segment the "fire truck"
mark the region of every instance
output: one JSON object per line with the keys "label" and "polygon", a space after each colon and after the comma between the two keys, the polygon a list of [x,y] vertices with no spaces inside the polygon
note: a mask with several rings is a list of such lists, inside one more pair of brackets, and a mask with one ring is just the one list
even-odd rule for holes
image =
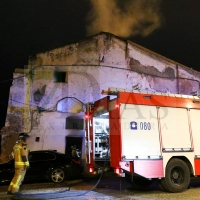
{"label": "fire truck", "polygon": [[127,91],[120,89],[111,88],[106,91],[101,92],[107,96],[93,103],[88,103],[86,111],[86,157],[89,171],[93,173],[98,171],[98,162],[108,160],[109,166],[114,172],[126,177],[132,184],[139,187],[148,186],[154,181],[158,181],[160,188],[168,192],[181,192],[187,189],[190,183],[191,177],[196,177],[200,176],[200,98],[197,96],[174,94],[167,94],[155,92],[141,91]]}

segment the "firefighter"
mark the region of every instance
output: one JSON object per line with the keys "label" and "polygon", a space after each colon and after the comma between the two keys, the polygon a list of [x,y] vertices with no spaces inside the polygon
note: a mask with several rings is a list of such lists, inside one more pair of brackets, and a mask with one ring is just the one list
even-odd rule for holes
{"label": "firefighter", "polygon": [[12,195],[19,192],[20,186],[22,182],[23,182],[26,171],[29,166],[28,156],[28,152],[26,140],[29,135],[25,133],[20,133],[19,136],[18,140],[16,143],[16,144],[13,149],[15,169],[15,173],[13,178],[8,188],[7,194],[10,195]]}
{"label": "firefighter", "polygon": [[72,152],[72,157],[76,158],[79,157],[80,157],[79,154],[78,149],[76,149],[76,145],[72,146],[71,147],[72,151],[71,154]]}

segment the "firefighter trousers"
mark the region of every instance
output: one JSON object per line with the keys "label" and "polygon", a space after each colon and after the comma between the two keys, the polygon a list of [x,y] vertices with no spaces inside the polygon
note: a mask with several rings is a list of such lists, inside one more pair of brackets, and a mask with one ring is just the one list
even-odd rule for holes
{"label": "firefighter trousers", "polygon": [[19,191],[20,187],[20,186],[22,183],[23,182],[26,171],[27,170],[23,167],[24,168],[15,168],[15,174],[8,188],[8,192],[13,193],[15,193]]}

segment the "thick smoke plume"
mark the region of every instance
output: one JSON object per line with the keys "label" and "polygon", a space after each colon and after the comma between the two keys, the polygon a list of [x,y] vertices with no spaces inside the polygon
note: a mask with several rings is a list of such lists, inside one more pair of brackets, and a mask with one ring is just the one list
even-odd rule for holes
{"label": "thick smoke plume", "polygon": [[137,35],[147,36],[155,30],[161,26],[161,14],[159,9],[161,0],[117,0],[90,0],[91,2],[92,8],[88,14],[87,18],[88,22],[87,31],[87,35],[92,35],[98,33],[102,31],[112,33],[118,36],[127,37]]}

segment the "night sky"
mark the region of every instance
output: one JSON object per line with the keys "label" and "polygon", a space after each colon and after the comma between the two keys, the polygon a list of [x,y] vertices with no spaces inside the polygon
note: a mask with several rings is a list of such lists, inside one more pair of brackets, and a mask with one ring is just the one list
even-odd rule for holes
{"label": "night sky", "polygon": [[[76,42],[101,31],[109,32],[121,37],[127,39],[147,48],[166,57],[196,70],[200,72],[200,0],[0,0],[0,89],[1,93],[0,98],[0,129],[4,124],[4,120],[6,113],[9,90],[13,73],[15,68],[24,68],[27,64],[29,55],[35,54],[39,52],[43,52],[72,43]],[[132,27],[131,31],[122,31],[129,27]],[[126,21],[132,21],[134,24],[126,24]],[[131,11],[127,6],[131,7]],[[113,24],[121,24],[116,26]]]}

